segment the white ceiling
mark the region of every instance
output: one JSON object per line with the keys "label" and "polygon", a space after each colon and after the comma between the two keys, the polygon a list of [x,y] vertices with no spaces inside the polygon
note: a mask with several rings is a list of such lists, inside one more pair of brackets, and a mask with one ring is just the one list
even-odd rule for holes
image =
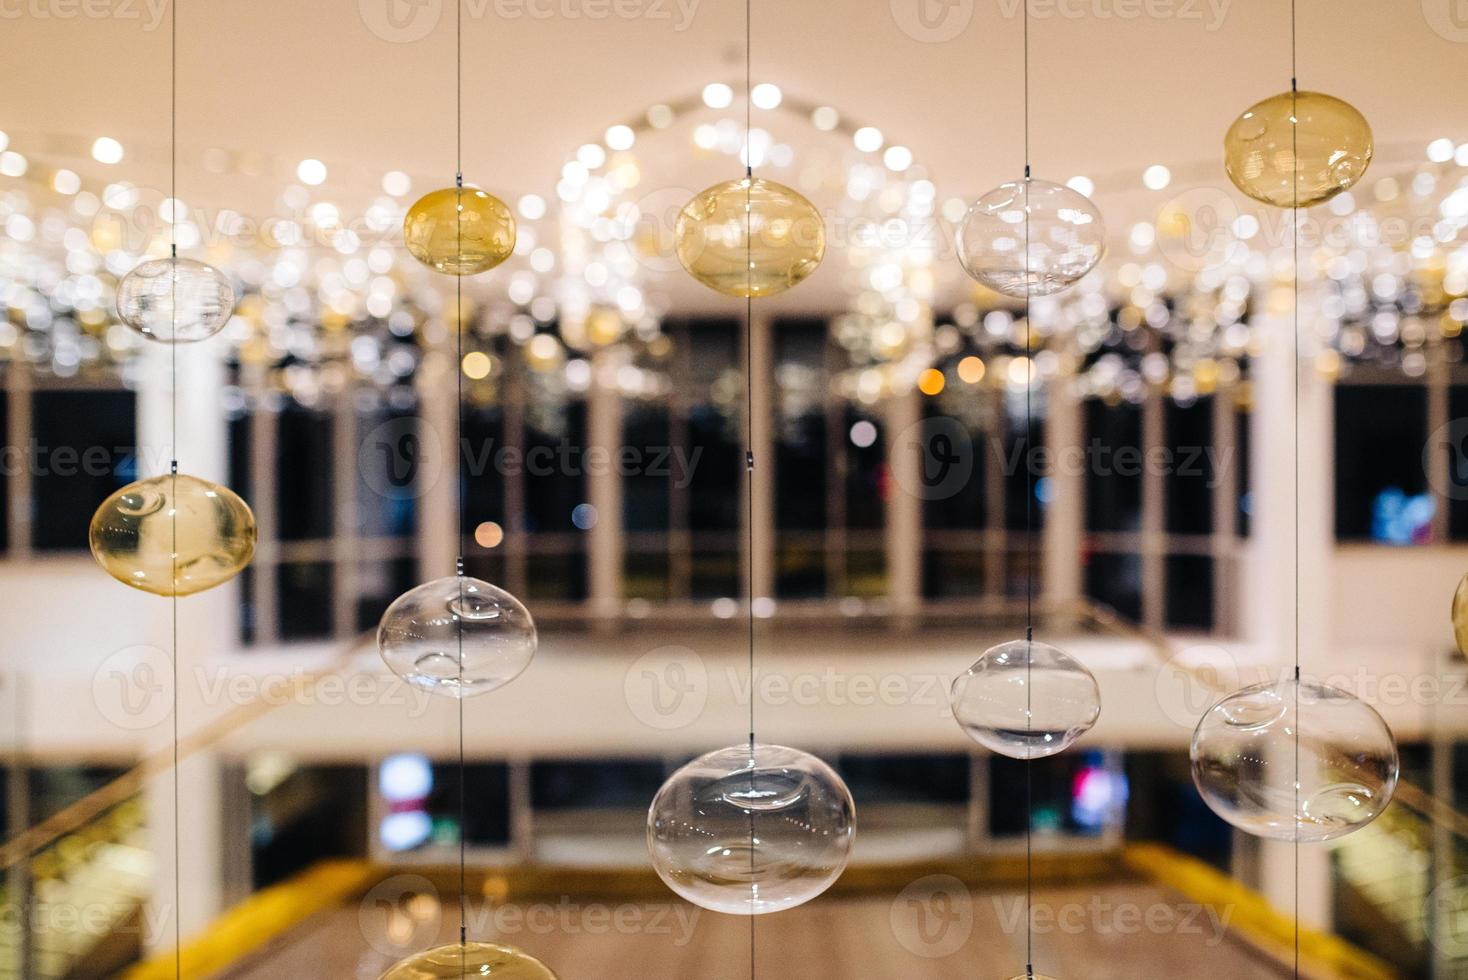
{"label": "white ceiling", "polygon": [[[405,170],[423,185],[451,181],[454,168],[454,7],[442,0],[178,0],[180,196],[192,204],[267,214],[299,159],[320,157],[331,171],[320,193],[347,209],[366,205],[385,170]],[[1115,229],[1155,210],[1184,183],[1227,186],[1219,160],[1222,133],[1240,109],[1289,85],[1288,6],[1278,0],[1033,0],[1031,22],[1031,151],[1037,177],[1091,176],[1097,200]],[[741,81],[745,7],[727,0],[593,0],[464,0],[463,147],[465,177],[510,198],[532,191],[552,199],[561,166],[577,146],[656,103],[688,97],[710,81]],[[753,0],[753,75],[804,101],[829,104],[911,148],[945,197],[973,195],[1018,173],[1022,165],[1022,23],[1015,0]],[[87,176],[166,187],[169,92],[167,0],[45,0],[28,0],[21,16],[0,24],[0,128],[35,164],[72,167]],[[1300,83],[1355,102],[1374,125],[1383,160],[1418,158],[1433,137],[1468,139],[1468,101],[1462,98],[1468,43],[1436,33],[1428,19],[1451,0],[1301,0]],[[643,145],[645,186],[693,186],[737,163],[725,157],[698,162],[685,133]],[[795,115],[779,112],[755,119],[801,153],[824,137]],[[210,175],[200,161],[212,146],[254,158],[263,176]],[[396,44],[372,32],[390,3],[409,26],[433,25],[423,38]],[[957,36],[932,42],[916,39],[899,26],[921,6]],[[85,158],[93,137],[117,137],[129,151],[124,163],[108,169]],[[1139,185],[1142,168],[1161,161],[1180,176],[1169,192],[1147,192]],[[53,15],[79,4],[71,20]]]}

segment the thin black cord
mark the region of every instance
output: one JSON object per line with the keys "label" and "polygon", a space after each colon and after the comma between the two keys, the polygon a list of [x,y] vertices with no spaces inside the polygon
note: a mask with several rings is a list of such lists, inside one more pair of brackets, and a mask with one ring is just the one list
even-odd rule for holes
{"label": "thin black cord", "polygon": [[172,699],[173,807],[175,972],[176,980],[181,980],[181,887],[180,770],[178,599],[178,448],[178,379],[177,364],[178,334],[178,299],[177,233],[179,205],[177,194],[177,4],[171,6],[170,29],[170,232],[171,333],[170,342],[170,425],[171,569]]}
{"label": "thin black cord", "polygon": [[1293,624],[1294,642],[1294,683],[1293,697],[1296,722],[1294,728],[1293,793],[1294,797],[1293,884],[1294,923],[1293,932],[1293,970],[1296,980],[1300,977],[1300,689],[1301,684],[1300,573],[1300,369],[1301,352],[1299,300],[1299,194],[1298,119],[1297,0],[1290,0],[1292,181],[1292,311],[1293,351],[1292,367],[1294,476],[1294,560],[1293,570],[1294,610]]}
{"label": "thin black cord", "polygon": [[[752,314],[753,291],[752,222],[753,161],[751,133],[752,119],[752,0],[745,0],[745,42],[746,122],[745,132],[746,250],[745,276],[746,280],[745,364],[746,375],[746,458],[747,490],[746,511],[748,556],[746,568],[748,608],[749,745],[751,782],[754,778],[757,743],[756,736],[754,685],[755,681],[756,629],[755,618],[755,475],[754,434],[755,430],[753,370],[754,328]],[[750,980],[755,980],[757,956],[755,908],[751,905],[749,919],[749,944]],[[749,811],[750,867],[752,881],[757,866],[754,811]]]}
{"label": "thin black cord", "polygon": [[[458,696],[457,700],[459,809],[459,902],[461,962],[461,973],[465,970],[467,954],[467,794],[464,699],[467,693],[464,688],[464,588],[465,570],[463,541],[465,505],[465,479],[459,468],[463,455],[464,426],[462,268],[455,277],[456,295],[455,317],[456,353],[454,368],[456,383],[456,430],[454,471],[457,482],[457,511],[455,517],[455,536],[458,553],[456,564],[459,605],[456,617],[458,650]],[[455,121],[456,158],[455,170],[456,212],[456,264],[463,265],[462,213],[463,168],[462,163],[462,0],[456,2],[455,41],[456,46],[455,71],[456,84]]]}
{"label": "thin black cord", "polygon": [[[1033,728],[1033,701],[1034,567],[1038,559],[1034,539],[1033,509],[1035,492],[1033,465],[1033,392],[1034,372],[1031,311],[1032,273],[1030,266],[1030,203],[1029,198],[1031,174],[1030,138],[1030,19],[1028,3],[1024,3],[1023,30],[1023,119],[1024,175],[1022,187],[1025,221],[1024,275],[1025,279],[1025,357],[1026,361],[1025,418],[1026,501],[1025,508],[1026,546],[1028,553],[1025,575],[1026,601],[1026,734],[1031,736]],[[1026,977],[1034,980],[1034,949],[1033,906],[1034,898],[1033,819],[1034,806],[1033,751],[1031,747],[1025,761],[1026,925]]]}

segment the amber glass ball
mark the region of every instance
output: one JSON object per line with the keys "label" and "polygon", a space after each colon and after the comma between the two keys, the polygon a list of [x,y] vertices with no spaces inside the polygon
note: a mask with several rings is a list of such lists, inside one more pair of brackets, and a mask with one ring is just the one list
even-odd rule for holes
{"label": "amber glass ball", "polygon": [[480,189],[452,187],[429,192],[411,206],[404,219],[404,238],[409,251],[417,260],[439,272],[457,276],[473,275],[491,269],[505,261],[513,252],[516,239],[516,223],[510,208],[498,198]]}
{"label": "amber glass ball", "polygon": [[254,516],[244,501],[227,488],[185,474],[170,474],[135,482],[110,495],[95,512],[89,527],[90,550],[100,566],[119,582],[160,596],[188,595],[204,591],[231,579],[248,565],[254,553],[257,533]]}
{"label": "amber glass ball", "polygon": [[1326,201],[1355,184],[1365,174],[1374,153],[1373,132],[1363,115],[1349,103],[1325,94],[1303,91],[1280,93],[1250,107],[1230,127],[1225,137],[1225,169],[1232,182],[1249,197],[1280,208],[1307,207]]}
{"label": "amber glass ball", "polygon": [[1458,585],[1452,601],[1451,618],[1456,644],[1460,652],[1468,656],[1468,575],[1465,575]]}
{"label": "amber glass ball", "polygon": [[696,195],[679,212],[675,227],[675,248],[681,264],[698,281],[722,294],[744,298],[769,296],[784,292],[807,278],[819,265],[826,251],[824,222],[812,203],[796,191],[776,182],[758,178],[745,178],[716,184]]}
{"label": "amber glass ball", "polygon": [[557,980],[555,974],[540,961],[510,946],[479,942],[469,942],[442,946],[417,953],[393,966],[381,976],[380,980],[458,980],[487,977],[496,980]]}

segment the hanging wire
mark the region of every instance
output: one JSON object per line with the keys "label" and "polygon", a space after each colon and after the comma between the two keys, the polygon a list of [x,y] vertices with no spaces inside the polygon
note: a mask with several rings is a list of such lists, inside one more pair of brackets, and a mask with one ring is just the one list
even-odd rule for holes
{"label": "hanging wire", "polygon": [[171,6],[170,27],[170,274],[172,333],[170,347],[170,417],[171,579],[172,585],[170,606],[172,647],[172,706],[174,895],[175,967],[176,980],[181,980],[181,887],[180,770],[178,599],[178,497],[177,489],[178,458],[178,380],[177,361],[178,339],[178,299],[177,232],[179,208],[177,190],[177,3]]}
{"label": "hanging wire", "polygon": [[[1030,191],[1031,169],[1030,140],[1030,6],[1025,1],[1023,21],[1023,120],[1024,174],[1023,186],[1025,225],[1025,357],[1026,361],[1025,416],[1025,454],[1026,486],[1025,521],[1028,556],[1026,567],[1026,735],[1032,732],[1034,611],[1034,569],[1038,559],[1034,538],[1033,508],[1035,487],[1032,461],[1034,358],[1032,351],[1033,329],[1031,315],[1032,274],[1030,268]],[[1034,980],[1034,945],[1033,912],[1034,890],[1033,833],[1034,796],[1033,757],[1031,752],[1025,759],[1026,939],[1026,977]]]}
{"label": "hanging wire", "polygon": [[[453,366],[456,382],[456,435],[452,470],[457,481],[454,534],[457,549],[456,570],[459,606],[455,616],[458,648],[458,689],[457,693],[459,812],[459,935],[461,951],[461,972],[464,971],[467,954],[467,787],[465,742],[464,685],[464,586],[465,570],[463,532],[465,505],[465,479],[459,468],[463,461],[464,415],[463,380],[463,276],[456,275],[455,327],[456,337],[456,354]],[[456,260],[461,263],[463,254],[462,229],[462,200],[463,178],[462,153],[462,96],[463,92],[462,23],[463,0],[457,0],[455,7],[455,122]]]}
{"label": "hanging wire", "polygon": [[1295,717],[1293,755],[1294,832],[1293,849],[1293,974],[1297,980],[1300,975],[1300,719],[1301,654],[1300,603],[1300,364],[1301,356],[1299,290],[1299,209],[1297,0],[1290,0],[1292,182],[1293,191],[1291,220],[1292,258],[1292,326],[1293,354],[1292,363],[1294,500],[1293,585],[1294,603],[1293,628],[1294,652],[1294,687],[1293,694]]}
{"label": "hanging wire", "polygon": [[[755,580],[755,553],[754,359],[752,220],[753,158],[750,135],[752,120],[752,0],[745,0],[745,44],[746,122],[744,141],[746,207],[745,212],[746,264],[745,374],[746,388],[745,413],[746,518],[747,530],[747,607],[749,706],[748,715],[751,793],[755,791],[754,778],[756,753],[755,660],[756,651]],[[751,906],[749,918],[749,956],[751,980],[755,980],[757,957],[755,915]],[[750,810],[749,821],[751,878],[757,869],[755,814]]]}

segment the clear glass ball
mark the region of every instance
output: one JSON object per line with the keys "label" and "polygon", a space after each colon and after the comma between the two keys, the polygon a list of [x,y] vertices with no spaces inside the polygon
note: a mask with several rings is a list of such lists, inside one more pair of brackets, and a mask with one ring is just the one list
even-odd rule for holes
{"label": "clear glass ball", "polygon": [[116,295],[117,313],[124,323],[150,339],[165,343],[189,343],[204,340],[219,332],[229,320],[236,302],[235,290],[227,276],[208,264],[185,258],[162,258],[144,261],[132,269],[119,283]]}
{"label": "clear glass ball", "polygon": [[459,698],[486,693],[509,683],[527,668],[538,646],[537,630],[529,611],[513,595],[489,583],[472,577],[448,576],[419,585],[397,598],[382,615],[376,636],[380,655],[393,672],[411,684],[437,694]]}
{"label": "clear glass ball", "polygon": [[1252,835],[1282,840],[1325,841],[1344,836],[1368,824],[1385,809],[1394,794],[1399,775],[1399,758],[1395,740],[1384,720],[1372,707],[1345,691],[1312,682],[1289,679],[1246,687],[1217,702],[1200,720],[1191,742],[1192,776],[1206,804],[1228,823]]}
{"label": "clear glass ball", "polygon": [[1224,139],[1225,170],[1236,187],[1251,198],[1281,208],[1305,207],[1324,202],[1355,184],[1365,174],[1374,153],[1373,131],[1361,113],[1347,102],[1325,94],[1303,91],[1279,93],[1248,108],[1230,127]]}
{"label": "clear glass ball", "polygon": [[793,908],[818,896],[840,877],[848,862],[855,833],[855,806],[848,788],[832,768],[808,753],[783,746],[745,743],[707,753],[675,772],[659,790],[648,812],[647,841],[653,866],[664,882],[676,893],[701,908],[732,914],[757,915]]}
{"label": "clear glass ball", "polygon": [[557,980],[556,975],[540,961],[513,947],[492,943],[469,942],[449,944],[416,953],[398,963],[382,974],[380,980],[461,980],[468,978],[490,977],[494,980]]}
{"label": "clear glass ball", "polygon": [[973,279],[1003,294],[1020,298],[1051,295],[1068,287],[1092,270],[1105,254],[1106,230],[1101,214],[1089,198],[1066,186],[1038,179],[1027,179],[1000,185],[982,196],[967,212],[956,235],[957,252],[963,268]]}
{"label": "clear glass ball", "polygon": [[1017,760],[1049,757],[1063,751],[1097,722],[1101,710],[1099,686],[1088,669],[1068,654],[1048,644],[1016,639],[991,648],[951,685],[950,700],[956,720],[969,737],[988,750]]}
{"label": "clear glass ball", "polygon": [[468,187],[451,187],[433,191],[423,196],[410,207],[404,219],[404,237],[407,248],[418,261],[439,272],[457,276],[473,275],[497,267],[513,254],[517,232],[516,221],[510,208],[498,198],[480,189]]}
{"label": "clear glass ball", "polygon": [[725,295],[740,297],[765,297],[786,291],[812,274],[822,261],[826,246],[824,222],[814,205],[798,192],[782,184],[760,178],[742,178],[717,184],[696,195],[680,210],[675,225],[675,249],[682,266],[699,282]]}
{"label": "clear glass ball", "polygon": [[1451,612],[1451,620],[1455,640],[1458,650],[1468,656],[1468,575],[1465,575],[1458,585],[1453,598]]}
{"label": "clear glass ball", "polygon": [[184,474],[170,474],[135,482],[110,495],[96,510],[89,525],[89,545],[96,562],[116,581],[161,596],[196,594],[232,579],[250,563],[255,550],[257,531],[254,515],[244,501],[227,488]]}

